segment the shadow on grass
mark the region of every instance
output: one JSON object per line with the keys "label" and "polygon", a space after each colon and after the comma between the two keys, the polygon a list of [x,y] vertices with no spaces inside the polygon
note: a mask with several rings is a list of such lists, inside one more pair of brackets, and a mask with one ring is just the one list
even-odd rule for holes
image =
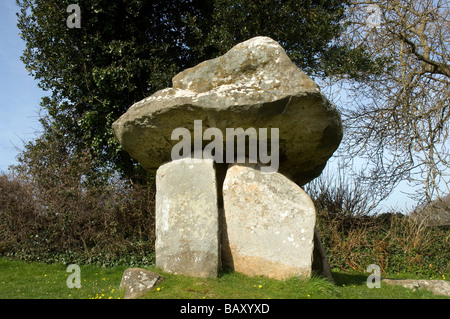
{"label": "shadow on grass", "polygon": [[235,273],[234,269],[233,269],[230,267],[224,267],[220,269],[218,274],[218,278],[220,278],[224,276],[224,275],[228,275],[233,274]]}
{"label": "shadow on grass", "polygon": [[364,274],[360,273],[351,273],[333,272],[333,277],[335,281],[335,284],[339,286],[346,285],[366,285],[366,282],[369,275]]}

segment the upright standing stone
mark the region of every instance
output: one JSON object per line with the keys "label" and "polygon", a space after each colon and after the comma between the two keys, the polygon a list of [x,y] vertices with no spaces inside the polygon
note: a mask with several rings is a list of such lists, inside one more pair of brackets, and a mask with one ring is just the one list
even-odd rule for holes
{"label": "upright standing stone", "polygon": [[334,279],[332,274],[331,269],[326,252],[322,244],[319,233],[316,226],[315,228],[314,237],[314,246],[313,255],[312,270],[323,277],[328,279],[329,281],[334,282]]}
{"label": "upright standing stone", "polygon": [[282,279],[294,276],[310,277],[312,268],[312,258],[314,244],[315,210],[312,200],[300,187],[280,173],[263,174],[257,165],[245,164],[235,164],[228,169],[223,188],[224,213],[223,215],[222,262],[236,271],[249,275],[261,275],[277,279]]}
{"label": "upright standing stone", "polygon": [[199,277],[213,277],[217,276],[220,265],[219,234],[219,220],[217,200],[217,187],[213,160],[206,159],[180,159],[163,165],[158,169],[156,179],[157,190],[156,195],[156,266],[167,272]]}

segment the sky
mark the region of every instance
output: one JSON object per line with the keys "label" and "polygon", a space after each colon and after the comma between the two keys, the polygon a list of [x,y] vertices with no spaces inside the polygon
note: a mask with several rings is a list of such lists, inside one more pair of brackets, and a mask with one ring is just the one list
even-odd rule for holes
{"label": "sky", "polygon": [[[10,165],[18,164],[16,158],[25,143],[35,138],[41,129],[39,121],[39,104],[42,97],[49,94],[38,87],[37,82],[28,73],[20,58],[25,48],[25,43],[19,36],[16,13],[18,9],[15,0],[0,0],[0,106],[2,113],[0,117],[0,172],[7,172]],[[403,183],[381,206],[385,208],[394,207],[401,209],[406,208],[413,208],[414,202],[401,192],[405,190],[412,190]]]}
{"label": "sky", "polygon": [[39,121],[39,104],[42,96],[47,94],[37,86],[37,81],[29,76],[20,58],[25,47],[25,43],[19,36],[16,13],[18,10],[15,0],[0,0],[0,108],[2,112],[2,116],[0,116],[0,171],[6,172],[9,166],[17,163],[16,158],[18,153],[17,148],[21,149],[24,143],[33,139],[41,128]]}

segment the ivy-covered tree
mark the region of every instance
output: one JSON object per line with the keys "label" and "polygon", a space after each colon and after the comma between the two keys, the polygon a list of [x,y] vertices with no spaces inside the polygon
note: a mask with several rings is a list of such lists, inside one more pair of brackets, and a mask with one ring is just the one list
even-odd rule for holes
{"label": "ivy-covered tree", "polygon": [[192,0],[169,1],[165,0],[77,0],[81,15],[80,28],[68,28],[67,19],[73,13],[66,10],[73,0],[16,0],[21,10],[18,14],[18,26],[27,45],[22,58],[27,69],[39,82],[40,87],[49,91],[49,95],[42,99],[41,108],[47,112],[44,129],[58,131],[70,145],[65,148],[75,153],[88,151],[94,160],[93,166],[100,171],[112,170],[120,172],[124,177],[133,178],[138,175],[142,176],[142,169],[120,146],[112,134],[111,124],[134,103],[171,84],[170,80],[177,73],[202,61],[222,54],[236,44],[257,35],[269,36],[281,43],[295,63],[309,74],[315,76],[324,76],[335,73],[359,76],[377,71],[378,65],[368,59],[362,47],[355,49],[340,44],[336,40],[345,28],[342,22],[347,4],[347,0],[324,0],[320,1],[300,0],[208,0],[204,1]]}

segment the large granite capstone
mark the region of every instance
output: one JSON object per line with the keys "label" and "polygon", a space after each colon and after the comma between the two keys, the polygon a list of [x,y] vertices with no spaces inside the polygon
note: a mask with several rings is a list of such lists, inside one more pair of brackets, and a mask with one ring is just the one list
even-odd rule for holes
{"label": "large granite capstone", "polygon": [[[211,127],[217,128],[224,132],[228,128],[268,128],[279,128],[279,171],[293,180],[300,186],[320,175],[328,160],[339,145],[342,138],[342,127],[340,114],[333,105],[320,91],[317,85],[289,59],[283,48],[275,41],[267,37],[256,37],[237,45],[222,56],[199,64],[178,74],[172,79],[173,87],[164,89],[143,100],[136,103],[113,124],[113,130],[123,148],[148,171],[155,172],[162,164],[171,160],[171,150],[178,140],[170,140],[173,130],[180,127],[188,128],[194,137],[194,120],[201,120],[204,129]],[[211,141],[204,141],[203,146],[207,145]],[[224,133],[224,151],[226,137]]]}

